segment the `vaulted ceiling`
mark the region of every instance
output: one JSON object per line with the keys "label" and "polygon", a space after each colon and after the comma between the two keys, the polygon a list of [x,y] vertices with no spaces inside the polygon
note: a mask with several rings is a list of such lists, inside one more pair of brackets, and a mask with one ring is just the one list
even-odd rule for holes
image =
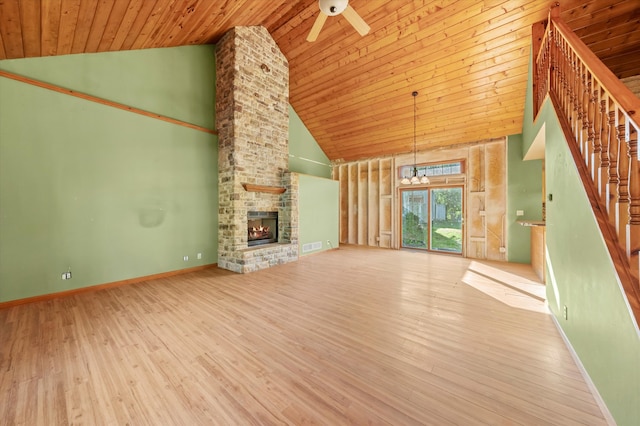
{"label": "vaulted ceiling", "polygon": [[[269,31],[290,63],[290,102],[330,159],[353,159],[411,151],[413,147],[413,99],[410,92],[417,90],[417,142],[418,150],[521,133],[532,24],[545,19],[552,1],[546,0],[351,0],[350,4],[371,27],[370,33],[362,38],[342,16],[329,17],[316,42],[310,43],[305,40],[318,13],[318,4],[315,0],[0,0],[0,59],[4,59],[214,43],[233,26],[264,25]],[[640,74],[640,0],[566,0],[561,2],[561,17],[620,78]]]}

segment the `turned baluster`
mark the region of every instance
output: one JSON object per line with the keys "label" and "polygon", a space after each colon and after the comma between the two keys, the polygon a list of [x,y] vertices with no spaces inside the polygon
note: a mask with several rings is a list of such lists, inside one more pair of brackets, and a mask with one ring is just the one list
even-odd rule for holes
{"label": "turned baluster", "polygon": [[579,145],[579,137],[578,137],[580,129],[582,117],[582,94],[583,92],[581,82],[581,64],[577,58],[574,52],[574,63],[575,75],[573,93],[574,91],[574,105],[573,103],[574,112],[573,131],[574,139]]}
{"label": "turned baluster", "polygon": [[549,91],[552,91],[557,94],[560,92],[558,91],[559,85],[559,67],[558,48],[556,40],[555,33],[550,29],[548,36],[547,44],[549,47],[549,53],[551,70],[550,85]]}
{"label": "turned baluster", "polygon": [[545,78],[544,89],[542,95],[543,98],[548,93],[551,88],[550,83],[551,85],[550,77],[551,79],[551,48],[549,36],[544,40],[544,68],[545,66],[544,73],[544,80]]}
{"label": "turned baluster", "polygon": [[544,64],[545,68],[544,73],[545,82],[544,86],[544,90],[542,94],[543,100],[545,95],[551,90],[552,76],[553,72],[552,65],[551,46],[550,41],[548,36],[545,40],[544,49],[545,56]]}
{"label": "turned baluster", "polygon": [[537,99],[537,113],[542,106],[545,96],[547,92],[547,81],[546,83],[548,73],[547,64],[546,65],[547,57],[546,59],[547,53],[545,48],[540,53],[540,57],[538,63],[538,68],[537,75],[538,81],[537,88],[537,92],[535,95]]}
{"label": "turned baluster", "polygon": [[592,163],[591,159],[592,151],[592,136],[590,140],[590,128],[592,125],[592,116],[590,116],[591,94],[591,84],[590,73],[586,72],[584,75],[583,84],[583,101],[582,105],[583,109],[583,116],[580,136],[584,161],[587,166],[587,170],[590,170]]}
{"label": "turned baluster", "polygon": [[535,118],[540,110],[541,100],[541,82],[542,78],[540,74],[542,70],[541,63],[541,57],[538,57],[535,63],[535,78],[534,83],[535,81],[533,97],[534,103],[534,110],[533,112]]}
{"label": "turned baluster", "polygon": [[558,89],[560,96],[560,109],[565,112],[567,109],[567,53],[564,48],[564,44],[560,38],[556,37],[558,46],[558,61],[560,65],[558,69],[558,73],[560,77],[560,81],[558,83]]}
{"label": "turned baluster", "polygon": [[564,40],[560,39],[561,44],[562,48],[561,51],[562,57],[561,55],[562,65],[561,69],[562,77],[562,99],[561,108],[565,113],[566,115],[569,110],[570,98],[569,92],[570,90],[570,78],[569,61],[568,52]]}
{"label": "turned baluster", "polygon": [[616,223],[616,204],[618,197],[618,183],[619,183],[617,167],[618,149],[618,141],[616,133],[617,129],[616,123],[617,107],[610,98],[611,103],[609,110],[609,130],[608,137],[609,147],[608,151],[609,155],[608,181],[607,188],[607,209],[611,223]]}
{"label": "turned baluster", "polygon": [[564,110],[565,114],[569,120],[571,126],[573,126],[573,89],[574,80],[573,77],[573,65],[570,51],[567,51],[567,85],[566,96],[567,102]]}
{"label": "turned baluster", "polygon": [[619,241],[623,248],[626,248],[626,229],[629,219],[629,206],[630,202],[629,197],[628,183],[629,179],[629,149],[628,138],[629,134],[627,117],[623,114],[618,115],[617,127],[618,145],[618,174],[619,178],[618,191],[618,199],[616,205],[616,228],[618,232]]}
{"label": "turned baluster", "polygon": [[[539,110],[540,100],[540,82],[541,78],[540,76],[541,68],[540,64],[541,60],[540,56],[534,56],[534,82],[533,91],[534,89],[533,96],[533,103],[534,110],[533,112],[535,118]],[[538,53],[534,51],[533,54],[536,55]]]}
{"label": "turned baluster", "polygon": [[573,57],[573,52],[570,52],[570,66],[571,72],[570,70],[569,92],[570,106],[569,104],[570,111],[567,116],[570,118],[572,131],[573,135],[575,135],[575,131],[577,119],[577,99],[578,97],[577,92],[578,88],[576,86],[577,75],[576,64],[575,60]]}
{"label": "turned baluster", "polygon": [[599,194],[602,202],[606,206],[608,205],[606,195],[607,197],[607,191],[606,187],[608,180],[609,158],[609,145],[608,141],[609,135],[609,121],[608,119],[609,115],[607,110],[608,100],[608,96],[601,87],[601,93],[602,95],[600,103],[600,108],[601,134],[600,139],[601,143],[600,158],[600,162],[597,185]]}
{"label": "turned baluster", "polygon": [[629,150],[628,148],[630,166],[629,169],[629,192],[630,196],[629,213],[629,222],[627,226],[626,238],[627,244],[627,255],[629,256],[630,264],[636,278],[639,276],[640,264],[640,255],[639,257],[640,246],[640,159],[638,155],[638,129],[631,125],[628,137]]}
{"label": "turned baluster", "polygon": [[577,119],[574,128],[574,137],[581,153],[584,159],[586,155],[584,148],[584,142],[586,138],[583,137],[583,126],[585,115],[584,107],[585,87],[584,83],[585,75],[582,70],[583,66],[582,62],[577,62],[577,85],[576,89],[577,93],[577,100],[576,104],[577,112]]}
{"label": "turned baluster", "polygon": [[591,175],[596,188],[599,190],[599,176],[600,168],[601,146],[601,141],[600,141],[602,129],[601,115],[599,109],[598,110],[600,91],[600,86],[597,80],[593,79],[594,83],[594,89],[591,93],[589,109],[590,122],[591,124],[589,131],[589,138],[592,143],[592,155],[590,159]]}
{"label": "turned baluster", "polygon": [[544,85],[544,89],[542,93],[542,97],[544,98],[551,88],[551,73],[552,75],[551,66],[551,60],[549,48],[548,43],[545,47],[545,59],[544,64],[545,68],[544,75],[545,80]]}

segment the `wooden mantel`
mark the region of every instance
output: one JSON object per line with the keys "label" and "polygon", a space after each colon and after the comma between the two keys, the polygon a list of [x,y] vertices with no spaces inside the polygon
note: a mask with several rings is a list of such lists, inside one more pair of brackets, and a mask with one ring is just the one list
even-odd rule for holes
{"label": "wooden mantel", "polygon": [[247,183],[243,183],[242,185],[246,191],[251,192],[259,192],[275,194],[281,194],[285,192],[286,188],[284,187],[268,186],[251,184]]}

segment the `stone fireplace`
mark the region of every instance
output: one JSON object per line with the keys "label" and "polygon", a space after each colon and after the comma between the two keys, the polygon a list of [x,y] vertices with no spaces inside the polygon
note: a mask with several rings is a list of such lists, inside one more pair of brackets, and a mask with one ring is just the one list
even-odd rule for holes
{"label": "stone fireplace", "polygon": [[[289,75],[287,61],[265,27],[235,27],[224,35],[217,46],[216,59],[216,120],[218,132],[219,203],[218,266],[236,272],[245,273],[296,260],[298,256],[298,174],[288,172]],[[253,215],[264,216],[277,211],[277,223],[273,240],[263,244],[249,244],[250,211]]]}

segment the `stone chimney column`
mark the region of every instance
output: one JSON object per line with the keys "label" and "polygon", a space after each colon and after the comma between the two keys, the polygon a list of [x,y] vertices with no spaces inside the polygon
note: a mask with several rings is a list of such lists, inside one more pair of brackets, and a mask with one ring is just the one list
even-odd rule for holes
{"label": "stone chimney column", "polygon": [[[219,203],[219,225],[218,266],[237,272],[248,272],[298,259],[298,232],[297,177],[288,172],[289,77],[288,62],[268,32],[264,27],[235,27],[223,36],[216,49],[216,120],[218,133]],[[259,248],[249,248],[247,244],[247,211],[279,211],[279,243]],[[246,184],[266,188],[267,191],[245,189]],[[282,194],[267,189],[285,189]]]}

